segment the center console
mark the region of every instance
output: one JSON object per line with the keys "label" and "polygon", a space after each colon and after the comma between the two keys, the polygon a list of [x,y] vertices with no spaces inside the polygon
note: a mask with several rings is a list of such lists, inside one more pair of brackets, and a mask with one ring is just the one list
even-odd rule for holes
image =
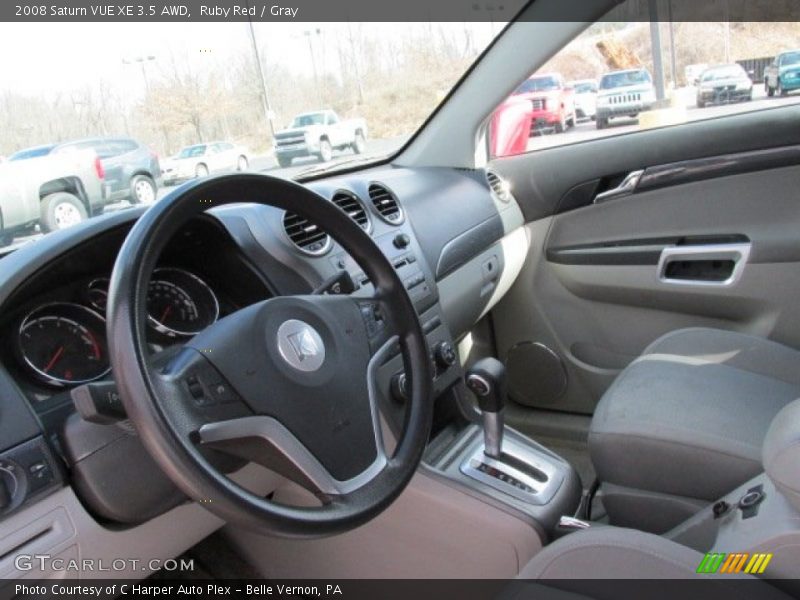
{"label": "center console", "polygon": [[493,358],[484,358],[470,367],[465,376],[466,385],[477,399],[482,416],[482,425],[470,424],[454,435],[444,448],[430,454],[429,466],[457,484],[493,500],[507,505],[533,519],[544,541],[550,539],[561,517],[574,515],[579,505],[582,491],[580,479],[572,466],[560,457],[534,441],[511,429],[505,427],[503,418],[506,389],[506,376],[504,364]]}
{"label": "center console", "polygon": [[[581,501],[582,487],[578,474],[568,462],[529,438],[505,426],[503,417],[507,388],[506,366],[495,358],[483,358],[466,371],[461,367],[450,330],[441,305],[437,286],[411,228],[377,238],[376,242],[398,271],[417,309],[430,348],[434,385],[435,416],[430,443],[425,455],[423,468],[442,483],[524,519],[533,526],[543,544],[557,535],[559,522],[562,517],[575,515]],[[393,433],[399,435],[403,427],[407,400],[402,359],[398,354],[378,369],[378,388],[386,391],[383,412]],[[331,266],[348,272],[362,293],[372,293],[367,281],[350,257],[343,254],[331,257]],[[475,396],[483,420],[479,424],[466,417],[460,409],[468,389]]]}

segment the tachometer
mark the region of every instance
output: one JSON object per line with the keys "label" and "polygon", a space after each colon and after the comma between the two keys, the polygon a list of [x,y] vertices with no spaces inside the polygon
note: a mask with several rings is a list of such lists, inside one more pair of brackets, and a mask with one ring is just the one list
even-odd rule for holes
{"label": "tachometer", "polygon": [[76,385],[100,378],[110,371],[106,341],[105,321],[101,315],[86,307],[69,303],[53,303],[36,308],[23,321],[19,329],[18,346],[22,360],[38,379],[52,385]]}
{"label": "tachometer", "polygon": [[149,285],[147,300],[147,310],[150,323],[159,332],[170,337],[195,335],[216,321],[219,314],[219,304],[214,292],[202,279],[184,270],[175,268],[161,268],[155,270]]}

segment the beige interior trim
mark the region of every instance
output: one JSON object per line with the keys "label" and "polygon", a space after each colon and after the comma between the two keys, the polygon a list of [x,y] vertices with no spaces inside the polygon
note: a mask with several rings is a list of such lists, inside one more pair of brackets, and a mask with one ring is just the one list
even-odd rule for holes
{"label": "beige interior trim", "polygon": [[[228,526],[223,530],[233,544],[265,577],[272,578],[512,578],[542,548],[542,540],[530,523],[467,494],[444,481],[418,472],[397,501],[387,510],[368,524],[345,534],[321,539],[305,540],[268,537]],[[294,504],[309,503],[308,493],[294,484],[289,483],[275,492],[274,500]]]}

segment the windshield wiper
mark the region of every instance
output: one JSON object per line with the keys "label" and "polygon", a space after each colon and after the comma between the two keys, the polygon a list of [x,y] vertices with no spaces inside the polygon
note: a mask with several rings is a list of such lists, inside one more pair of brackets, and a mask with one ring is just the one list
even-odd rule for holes
{"label": "windshield wiper", "polygon": [[369,162],[379,162],[389,155],[371,155],[369,156],[363,156],[339,161],[331,164],[320,166],[315,166],[301,171],[291,178],[295,179],[305,177],[309,177],[337,171],[341,167]]}

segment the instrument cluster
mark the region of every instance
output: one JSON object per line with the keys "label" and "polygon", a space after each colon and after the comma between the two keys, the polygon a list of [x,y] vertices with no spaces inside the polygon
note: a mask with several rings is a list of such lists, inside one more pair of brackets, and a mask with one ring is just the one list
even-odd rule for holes
{"label": "instrument cluster", "polygon": [[[105,315],[108,297],[109,278],[102,277],[91,280],[81,289],[77,302],[55,301],[42,304],[27,313],[20,323],[16,343],[16,352],[22,366],[39,382],[52,387],[70,387],[98,379],[108,374],[111,368],[108,353]],[[168,343],[190,338],[218,320],[221,311],[217,296],[208,284],[196,274],[181,268],[164,267],[154,270],[149,284],[146,304],[148,325],[156,338]]]}

